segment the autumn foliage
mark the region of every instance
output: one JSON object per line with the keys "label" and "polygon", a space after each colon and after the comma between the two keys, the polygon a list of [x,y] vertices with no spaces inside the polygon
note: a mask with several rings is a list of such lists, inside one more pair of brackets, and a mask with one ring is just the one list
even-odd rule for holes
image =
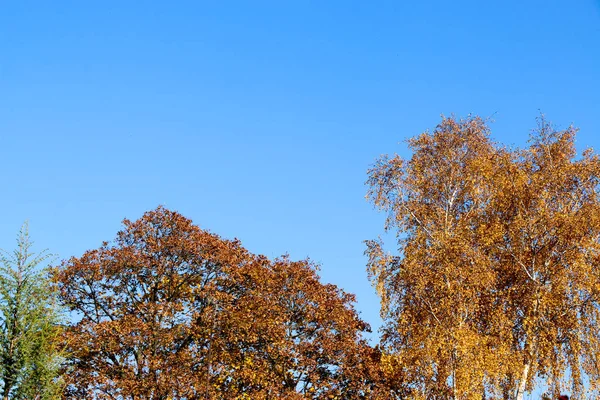
{"label": "autumn foliage", "polygon": [[355,298],[334,285],[320,282],[317,265],[309,260],[295,261],[286,256],[274,259],[248,252],[238,240],[227,240],[202,229],[178,213],[159,206],[135,221],[125,220],[115,239],[49,270],[36,268],[47,255],[32,256],[27,235],[21,234],[17,251],[2,258],[0,320],[0,378],[2,399],[80,399],[149,400],[239,399],[517,400],[543,385],[547,389],[541,399],[568,399],[566,391],[576,399],[600,397],[600,157],[589,149],[577,154],[574,129],[556,130],[541,116],[525,148],[506,147],[492,140],[487,122],[475,116],[464,119],[444,118],[434,130],[408,139],[411,157],[383,156],[368,171],[368,199],[387,215],[384,239],[366,241],[369,277],[380,297],[383,322],[379,345],[371,346],[365,338],[369,328],[354,308]]}
{"label": "autumn foliage", "polygon": [[386,253],[381,241],[368,241],[369,272],[382,298],[382,314],[386,322],[382,337],[384,346],[397,357],[399,366],[407,375],[414,398],[480,399],[487,396],[505,399],[520,399],[541,380],[546,381],[555,399],[566,383],[578,399],[584,395],[584,377],[588,381],[587,392],[597,395],[599,379],[600,329],[598,324],[600,305],[600,201],[599,197],[600,159],[589,149],[577,158],[574,129],[556,131],[542,117],[526,149],[507,148],[492,141],[485,121],[479,118],[457,119],[445,117],[433,132],[427,132],[407,141],[413,153],[408,161],[398,156],[380,158],[369,173],[369,199],[388,214],[386,230],[397,233],[397,255]]}
{"label": "autumn foliage", "polygon": [[67,397],[77,399],[264,399],[371,398],[378,389],[374,376],[379,354],[367,345],[361,335],[369,328],[358,316],[352,305],[354,298],[334,286],[320,283],[314,265],[308,261],[292,261],[285,257],[275,260],[251,254],[236,241],[225,240],[201,229],[179,214],[161,207],[146,214],[136,222],[124,220],[124,227],[113,244],[104,243],[101,247],[65,262],[55,275],[63,301],[78,318],[68,330],[67,343],[71,354],[67,376]]}

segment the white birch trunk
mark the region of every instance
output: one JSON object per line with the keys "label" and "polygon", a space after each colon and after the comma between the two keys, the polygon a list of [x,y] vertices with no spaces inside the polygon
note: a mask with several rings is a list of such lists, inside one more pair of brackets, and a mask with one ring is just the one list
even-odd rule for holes
{"label": "white birch trunk", "polygon": [[515,398],[515,400],[523,400],[525,391],[530,367],[530,363],[527,363],[524,367]]}

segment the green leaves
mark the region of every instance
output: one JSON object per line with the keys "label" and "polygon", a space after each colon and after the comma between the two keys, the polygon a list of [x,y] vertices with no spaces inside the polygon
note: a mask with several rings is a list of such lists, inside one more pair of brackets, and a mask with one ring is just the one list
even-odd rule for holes
{"label": "green leaves", "polygon": [[2,266],[0,270],[0,368],[1,395],[3,399],[51,399],[60,398],[62,383],[59,373],[63,359],[59,344],[60,326],[60,314],[57,307],[55,294],[47,275],[48,270],[41,267],[51,256],[46,251],[36,254],[30,252],[33,244],[29,239],[28,228],[25,223],[18,237],[17,248],[12,252],[3,254],[1,258]]}

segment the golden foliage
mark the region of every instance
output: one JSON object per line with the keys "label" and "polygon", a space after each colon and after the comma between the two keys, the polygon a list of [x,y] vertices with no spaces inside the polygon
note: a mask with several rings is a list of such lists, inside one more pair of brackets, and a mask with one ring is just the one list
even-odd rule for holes
{"label": "golden foliage", "polygon": [[576,159],[575,130],[555,131],[542,117],[525,150],[506,148],[491,141],[485,121],[476,117],[463,120],[445,117],[433,132],[422,134],[408,141],[413,154],[410,160],[384,156],[369,171],[369,199],[388,215],[385,230],[397,232],[399,256],[386,255],[380,241],[367,241],[370,277],[382,298],[382,314],[386,321],[383,340],[384,346],[403,361],[409,381],[421,398],[480,399],[487,393],[507,399],[521,398],[524,391],[533,387],[536,378],[545,378],[556,396],[565,382],[563,377],[569,370],[572,389],[577,398],[583,395],[582,375],[589,379],[591,392],[597,391],[600,374],[598,363],[600,331],[597,324],[600,289],[599,254],[600,222],[600,203],[598,199],[599,159],[590,149]]}

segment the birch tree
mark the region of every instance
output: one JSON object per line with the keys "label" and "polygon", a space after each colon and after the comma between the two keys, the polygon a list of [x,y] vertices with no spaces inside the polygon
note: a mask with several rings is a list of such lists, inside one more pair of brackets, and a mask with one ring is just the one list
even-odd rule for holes
{"label": "birch tree", "polygon": [[383,344],[393,351],[409,374],[417,398],[480,399],[487,396],[519,400],[541,380],[545,380],[555,396],[566,384],[579,399],[583,394],[583,375],[589,382],[589,390],[595,391],[598,381],[599,332],[597,325],[600,276],[598,269],[598,240],[600,236],[600,205],[597,194],[600,161],[590,149],[577,159],[574,143],[575,130],[556,131],[542,119],[530,139],[530,146],[523,150],[507,148],[491,140],[488,127],[480,117],[462,119],[444,118],[434,131],[425,133],[409,140],[412,157],[407,161],[398,156],[380,158],[369,172],[369,199],[380,209],[388,213],[385,230],[396,233],[398,251],[396,255],[386,253],[380,240],[366,242],[370,275],[381,296],[384,320]]}

